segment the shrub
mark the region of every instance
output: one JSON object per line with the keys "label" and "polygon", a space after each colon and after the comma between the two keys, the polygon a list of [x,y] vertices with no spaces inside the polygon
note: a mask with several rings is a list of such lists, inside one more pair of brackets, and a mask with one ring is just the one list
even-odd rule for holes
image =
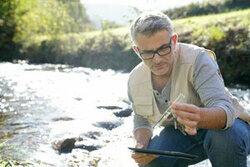
{"label": "shrub", "polygon": [[70,37],[71,41],[63,38],[59,39],[46,39],[41,42],[32,44],[28,47],[23,50],[23,51],[30,63],[55,63],[68,64],[78,66],[83,66],[93,68],[99,68],[105,70],[109,69],[120,70],[128,72],[141,61],[135,54],[130,45],[128,34],[122,35],[116,35],[110,32],[102,32],[94,36],[85,36],[84,40],[76,36],[74,37]]}

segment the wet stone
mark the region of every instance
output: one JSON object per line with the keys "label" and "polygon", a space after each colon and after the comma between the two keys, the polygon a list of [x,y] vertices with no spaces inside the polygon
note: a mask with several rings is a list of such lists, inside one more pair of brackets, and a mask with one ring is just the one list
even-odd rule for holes
{"label": "wet stone", "polygon": [[83,99],[79,97],[75,97],[74,99],[78,101],[81,101]]}
{"label": "wet stone", "polygon": [[88,151],[90,152],[93,151],[100,149],[102,147],[99,145],[92,145],[78,144],[77,146],[76,144],[74,148],[87,150]]}
{"label": "wet stone", "polygon": [[52,146],[54,149],[59,151],[59,153],[68,153],[72,152],[72,150],[75,146],[75,142],[78,141],[74,138],[71,138],[67,139],[56,141],[53,143],[52,142]]}
{"label": "wet stone", "polygon": [[98,109],[105,109],[110,110],[123,109],[121,107],[115,106],[97,106]]}
{"label": "wet stone", "polygon": [[101,147],[100,145],[96,145],[92,143],[91,144],[87,144],[84,142],[87,142],[82,140],[84,139],[80,138],[69,138],[65,139],[53,142],[52,145],[53,149],[57,150],[60,153],[58,154],[65,153],[71,153],[73,149],[83,149],[89,151],[89,152],[100,149]]}
{"label": "wet stone", "polygon": [[113,130],[113,129],[118,127],[122,124],[119,122],[97,122],[99,123],[95,123],[94,126],[102,128],[109,130]]}
{"label": "wet stone", "polygon": [[131,115],[132,111],[131,109],[127,108],[127,109],[119,111],[120,112],[115,112],[114,115],[118,117],[129,117]]}
{"label": "wet stone", "polygon": [[56,121],[70,121],[75,119],[68,117],[57,117],[59,118],[54,118],[51,120]]}
{"label": "wet stone", "polygon": [[89,131],[91,132],[86,132],[88,133],[84,134],[84,136],[95,140],[99,137],[100,137],[102,133],[101,132],[93,131]]}

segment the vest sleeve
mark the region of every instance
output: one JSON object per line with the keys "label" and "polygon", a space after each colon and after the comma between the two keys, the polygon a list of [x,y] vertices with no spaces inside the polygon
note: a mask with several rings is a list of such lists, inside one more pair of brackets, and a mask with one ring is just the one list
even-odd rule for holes
{"label": "vest sleeve", "polygon": [[134,116],[133,120],[134,124],[133,133],[138,129],[142,128],[146,128],[150,130],[152,133],[153,131],[153,130],[148,120],[142,116],[140,115],[134,114]]}
{"label": "vest sleeve", "polygon": [[128,83],[127,89],[128,99],[130,100],[132,109],[134,113],[133,114],[133,118],[134,116],[133,121],[134,125],[133,129],[133,133],[138,129],[142,128],[146,128],[150,130],[151,130],[151,132],[153,131],[151,126],[148,120],[142,116],[137,114],[136,113],[135,111],[136,109],[132,98],[131,95],[129,84]]}

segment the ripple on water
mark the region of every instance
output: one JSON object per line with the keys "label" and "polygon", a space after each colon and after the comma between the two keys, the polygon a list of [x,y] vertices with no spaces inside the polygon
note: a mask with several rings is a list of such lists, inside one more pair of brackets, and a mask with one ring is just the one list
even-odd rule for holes
{"label": "ripple on water", "polygon": [[[136,165],[131,159],[128,151],[127,146],[133,142],[131,133],[132,129],[132,123],[131,110],[127,110],[129,103],[127,97],[127,82],[128,74],[123,74],[110,70],[106,71],[96,70],[80,67],[75,68],[70,66],[45,64],[47,65],[32,65],[24,64],[0,63],[0,144],[3,139],[9,139],[8,144],[0,148],[0,156],[6,155],[12,159],[28,159],[41,166],[90,166],[90,164],[105,166],[131,166]],[[57,139],[62,140],[74,138],[75,136],[79,136],[84,140],[75,142],[70,153],[59,155],[52,147],[51,143]],[[241,103],[250,110],[250,93],[249,89],[229,88],[230,92],[239,98]],[[112,110],[106,106],[117,106]],[[112,148],[115,152],[111,152]],[[113,148],[120,148],[115,150]]]}

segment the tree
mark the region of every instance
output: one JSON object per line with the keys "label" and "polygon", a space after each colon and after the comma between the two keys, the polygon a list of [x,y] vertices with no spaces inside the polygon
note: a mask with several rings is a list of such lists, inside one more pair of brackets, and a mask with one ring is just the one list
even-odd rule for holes
{"label": "tree", "polygon": [[16,31],[16,26],[17,28],[16,21],[16,17],[19,13],[17,11],[18,1],[16,0],[0,0],[0,61],[5,60],[10,60],[17,54],[18,50],[15,44],[14,39],[13,41]]}
{"label": "tree", "polygon": [[87,31],[93,29],[93,26],[87,15],[85,6],[82,4],[80,0],[57,0],[65,4],[69,10],[69,13],[72,18],[73,18],[74,22],[74,24],[72,24],[71,29],[72,32],[82,32]]}
{"label": "tree", "polygon": [[23,48],[26,44],[33,43],[35,38],[43,36],[49,38],[51,37],[56,39],[59,35],[67,33],[75,32],[79,32],[86,31],[89,27],[90,22],[86,14],[86,11],[84,7],[80,2],[80,0],[69,1],[65,0],[16,0],[0,0],[0,60],[5,60],[10,61],[14,58],[18,56],[19,50],[22,44]]}

